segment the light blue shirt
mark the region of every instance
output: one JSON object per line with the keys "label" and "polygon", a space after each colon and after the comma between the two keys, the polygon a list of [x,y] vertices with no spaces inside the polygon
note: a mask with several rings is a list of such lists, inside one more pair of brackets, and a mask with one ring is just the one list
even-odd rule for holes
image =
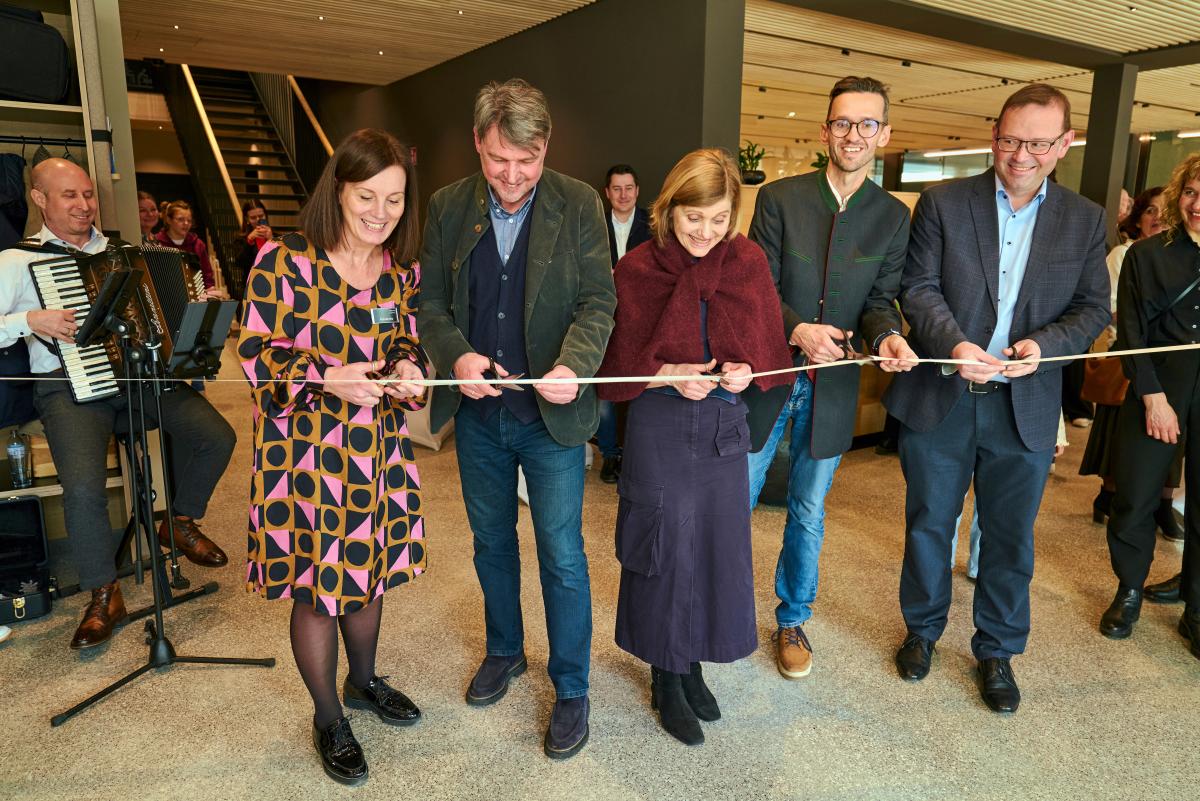
{"label": "light blue shirt", "polygon": [[506,265],[520,230],[531,209],[536,192],[536,185],[523,205],[515,212],[508,212],[500,205],[489,184],[488,189],[489,212],[501,262]]}
{"label": "light blue shirt", "polygon": [[[986,349],[989,354],[1003,361],[1011,358],[1003,353],[1004,349],[1010,347],[1010,336],[1016,302],[1024,277],[1031,248],[1033,232],[1039,209],[1046,196],[1047,184],[1045,178],[1036,196],[1018,210],[1014,212],[1008,194],[997,176],[995,182],[998,225],[999,231],[999,291],[997,301],[997,320],[993,334]],[[1006,383],[1010,380],[1001,373],[990,380]]]}

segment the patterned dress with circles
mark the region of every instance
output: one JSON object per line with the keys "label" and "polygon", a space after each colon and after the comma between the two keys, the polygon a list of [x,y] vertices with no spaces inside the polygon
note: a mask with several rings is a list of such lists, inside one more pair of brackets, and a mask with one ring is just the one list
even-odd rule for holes
{"label": "patterned dress with circles", "polygon": [[421,401],[399,402],[385,395],[376,407],[358,406],[322,390],[323,373],[331,366],[393,358],[408,359],[424,369],[414,320],[420,267],[395,266],[385,253],[384,268],[373,289],[359,290],[341,279],[324,254],[294,233],[264,247],[248,279],[238,351],[254,400],[254,449],[248,545],[247,588],[270,598],[295,598],[330,616],[353,613],[391,587],[406,583],[426,569],[426,555],[419,480],[403,409],[419,409]]}

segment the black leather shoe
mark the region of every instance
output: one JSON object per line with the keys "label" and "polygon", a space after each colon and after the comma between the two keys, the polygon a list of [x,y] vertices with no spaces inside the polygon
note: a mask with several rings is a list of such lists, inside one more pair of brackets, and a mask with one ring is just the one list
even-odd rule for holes
{"label": "black leather shoe", "polygon": [[908,681],[919,681],[926,677],[929,671],[933,654],[935,650],[935,643],[910,632],[895,655],[895,661],[900,677]]}
{"label": "black leather shoe", "polygon": [[697,717],[687,700],[682,688],[682,675],[652,667],[651,700],[652,709],[658,710],[661,724],[668,733],[684,744],[690,746],[703,744],[705,738]]}
{"label": "black leather shoe", "polygon": [[549,758],[559,760],[566,759],[578,753],[588,741],[590,704],[587,695],[579,697],[556,700],[544,740],[544,752]]}
{"label": "black leather shoe", "polygon": [[406,695],[387,684],[384,677],[374,676],[366,687],[361,689],[353,685],[348,675],[343,684],[343,699],[346,707],[373,711],[386,724],[400,726],[413,725],[421,719],[421,711]]}
{"label": "black leather shoe", "polygon": [[494,703],[502,698],[506,694],[510,681],[525,672],[527,668],[527,661],[523,652],[512,656],[487,655],[471,682],[466,694],[466,701],[469,705],[484,706]]}
{"label": "black leather shoe", "polygon": [[1155,603],[1165,604],[1170,603],[1177,603],[1182,600],[1180,591],[1181,581],[1181,574],[1177,574],[1171,578],[1162,582],[1145,586],[1143,592],[1144,599]]}
{"label": "black leather shoe", "polygon": [[1190,609],[1185,610],[1178,627],[1179,632],[1189,641],[1191,654],[1200,660],[1200,610]]}
{"label": "black leather shoe", "polygon": [[1099,627],[1101,633],[1111,639],[1125,639],[1131,635],[1134,625],[1139,618],[1142,601],[1142,590],[1119,586],[1113,601],[1102,616]]}
{"label": "black leather shoe", "polygon": [[1015,713],[1020,702],[1020,692],[1013,674],[1009,658],[987,658],[979,661],[977,672],[982,699],[992,711],[1004,714]]}
{"label": "black leather shoe", "polygon": [[690,668],[690,673],[680,677],[683,693],[688,703],[698,719],[708,722],[719,720],[721,715],[717,701],[707,686],[704,680],[701,666],[699,662],[692,662]]}
{"label": "black leather shoe", "polygon": [[620,457],[604,457],[603,460],[600,475],[601,481],[608,484],[613,484],[618,481],[620,470]]}
{"label": "black leather shoe", "polygon": [[362,749],[353,734],[348,719],[341,717],[322,730],[313,724],[313,740],[322,762],[325,773],[337,782],[348,785],[359,785],[368,779],[368,768]]}

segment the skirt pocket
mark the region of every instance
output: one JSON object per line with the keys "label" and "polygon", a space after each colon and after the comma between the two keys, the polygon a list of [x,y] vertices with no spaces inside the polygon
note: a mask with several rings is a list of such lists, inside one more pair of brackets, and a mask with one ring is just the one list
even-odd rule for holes
{"label": "skirt pocket", "polygon": [[627,475],[622,475],[618,487],[619,501],[615,536],[616,556],[622,567],[635,573],[649,577],[658,575],[660,570],[660,535],[663,517],[663,486],[631,478]]}
{"label": "skirt pocket", "polygon": [[747,407],[740,403],[735,406],[726,404],[719,409],[718,422],[714,445],[717,452],[722,457],[748,453],[750,449],[750,432],[747,416]]}

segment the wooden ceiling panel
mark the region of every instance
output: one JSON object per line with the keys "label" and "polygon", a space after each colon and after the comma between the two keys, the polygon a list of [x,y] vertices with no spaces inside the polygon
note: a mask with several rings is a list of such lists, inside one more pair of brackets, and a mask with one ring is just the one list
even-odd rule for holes
{"label": "wooden ceiling panel", "polygon": [[1169,46],[1200,40],[1200,0],[1086,0],[1082,3],[1070,3],[1063,0],[989,0],[986,4],[974,0],[914,0],[919,4],[993,22],[998,21],[1029,31],[1090,46],[1123,53]]}
{"label": "wooden ceiling panel", "polygon": [[126,58],[159,58],[173,63],[376,84],[390,83],[589,4],[593,0],[523,0],[519,4],[500,0],[459,0],[450,4],[439,0],[379,0],[367,6],[345,0],[297,0],[264,8],[236,0],[206,0],[202,2],[167,4],[154,0],[121,0],[120,9]]}

